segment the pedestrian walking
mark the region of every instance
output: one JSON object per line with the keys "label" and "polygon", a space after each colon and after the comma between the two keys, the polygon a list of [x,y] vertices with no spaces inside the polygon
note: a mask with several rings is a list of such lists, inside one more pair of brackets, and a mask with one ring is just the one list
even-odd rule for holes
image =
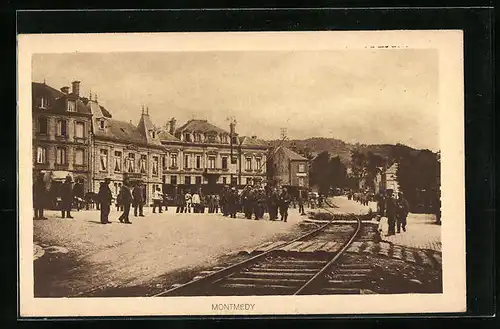
{"label": "pedestrian walking", "polygon": [[299,213],[302,215],[305,215],[304,207],[304,203],[303,192],[301,191],[299,191],[298,198]]}
{"label": "pedestrian walking", "polygon": [[407,222],[407,218],[409,211],[409,205],[408,201],[404,198],[403,192],[399,192],[398,194],[398,198],[397,202],[399,211],[398,210],[397,223],[397,233],[401,233],[400,232],[401,227],[405,233],[406,231]]}
{"label": "pedestrian walking", "polygon": [[129,185],[130,184],[127,180],[126,182],[124,182],[121,188],[119,195],[120,202],[123,207],[123,211],[122,215],[118,218],[120,222],[128,224],[131,224],[129,217],[130,209],[132,200],[133,200],[132,194]]}
{"label": "pedestrian walking", "polygon": [[133,188],[132,193],[133,198],[134,216],[137,217],[137,216],[144,217],[143,210],[144,201],[145,201],[143,197],[143,186],[141,183],[137,183],[135,187]]}
{"label": "pedestrian walking", "polygon": [[68,175],[65,180],[65,181],[62,185],[60,190],[61,196],[61,212],[62,218],[66,218],[70,219],[74,218],[71,215],[72,204],[74,199],[73,196],[73,189],[71,176]]}
{"label": "pedestrian walking", "polygon": [[100,183],[100,186],[99,191],[97,197],[98,200],[100,205],[100,219],[102,224],[106,224],[111,222],[108,219],[108,218],[113,197],[111,191],[109,187],[110,179],[106,177],[105,181]]}
{"label": "pedestrian walking", "polygon": [[282,188],[279,198],[279,210],[281,218],[282,221],[287,222],[288,214],[288,210],[290,203],[290,197],[288,194],[287,190],[284,188]]}
{"label": "pedestrian walking", "polygon": [[387,193],[386,202],[386,214],[388,225],[388,231],[387,236],[395,235],[395,227],[396,221],[398,214],[399,209],[396,200],[395,200],[392,195],[392,191]]}
{"label": "pedestrian walking", "polygon": [[34,219],[44,219],[42,220],[48,219],[44,215],[44,207],[46,206],[47,194],[46,184],[44,181],[44,173],[39,173],[33,186],[33,199],[34,215]]}
{"label": "pedestrian walking", "polygon": [[159,211],[157,212],[162,213],[163,195],[159,187],[157,187],[153,193],[153,198],[152,196],[153,202],[153,207],[152,211],[154,214],[156,209],[158,206]]}

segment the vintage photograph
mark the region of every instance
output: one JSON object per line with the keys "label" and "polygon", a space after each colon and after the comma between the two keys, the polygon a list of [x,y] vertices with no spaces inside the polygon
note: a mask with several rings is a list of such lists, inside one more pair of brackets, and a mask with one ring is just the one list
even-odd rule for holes
{"label": "vintage photograph", "polygon": [[[206,312],[254,310],[253,296],[340,296],[443,295],[443,230],[447,221],[461,220],[442,216],[442,166],[443,114],[442,52],[436,47],[414,47],[403,44],[361,44],[356,47],[221,49],[177,49],[122,51],[98,50],[33,52],[30,56],[29,90],[23,90],[32,105],[23,126],[31,151],[31,159],[26,155],[30,173],[25,216],[19,220],[30,228],[32,244],[32,297],[39,301],[66,298],[88,302],[110,298],[149,297],[155,301],[179,297],[221,297],[212,300]],[[74,36],[77,45],[81,36]]]}

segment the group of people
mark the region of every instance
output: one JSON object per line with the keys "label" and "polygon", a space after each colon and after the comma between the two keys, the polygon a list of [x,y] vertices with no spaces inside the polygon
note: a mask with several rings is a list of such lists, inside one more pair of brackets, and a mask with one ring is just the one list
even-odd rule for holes
{"label": "group of people", "polygon": [[374,200],[374,194],[368,191],[354,192],[350,191],[346,194],[349,200],[353,200],[363,205],[368,206],[369,202]]}
{"label": "group of people", "polygon": [[[200,189],[185,192],[179,191],[173,200],[176,206],[176,213],[206,213],[219,213],[219,209],[223,216],[235,218],[238,212],[242,212],[247,219],[263,220],[265,212],[269,213],[270,220],[279,220],[287,222],[289,209],[291,202],[294,208],[298,205],[300,215],[305,215],[304,205],[309,199],[299,192],[298,197],[291,197],[286,188],[254,186],[248,184],[240,194],[235,187],[224,186],[219,193],[202,194]],[[110,223],[109,217],[113,200],[117,210],[122,212],[118,219],[121,223],[130,224],[130,211],[133,206],[135,217],[144,217],[144,206],[146,202],[144,183],[138,182],[132,182],[125,180],[118,193],[115,197],[110,188],[111,178],[106,178],[100,185],[99,190],[95,198],[100,214],[100,223],[105,224]],[[71,211],[76,201],[76,207],[79,211],[82,203],[77,200],[83,200],[84,189],[80,180],[73,184],[71,176],[67,176],[60,188],[60,208],[62,218],[72,218]],[[33,186],[33,196],[35,215],[35,219],[45,219],[44,214],[45,203],[44,198],[47,193],[47,189],[43,174],[39,174]],[[153,205],[151,213],[161,213],[168,210],[167,197],[158,186],[152,194]]]}
{"label": "group of people", "polygon": [[379,216],[387,218],[387,236],[391,236],[401,232],[401,228],[405,233],[407,229],[407,218],[409,211],[409,203],[404,197],[402,192],[397,193],[398,197],[396,199],[393,195],[392,191],[387,191],[385,195],[381,194],[378,199],[378,208]]}
{"label": "group of people", "polygon": [[[121,210],[122,214],[117,219],[122,223],[131,224],[130,217],[130,208],[134,207],[134,217],[144,217],[143,208],[146,202],[145,193],[145,187],[143,183],[139,182],[133,183],[125,179],[116,198],[116,204],[117,210]],[[111,205],[114,200],[109,184],[112,181],[107,177],[104,182],[100,183],[99,191],[97,197],[100,207],[100,220],[102,224],[106,224],[110,223],[109,216]],[[163,203],[163,194],[157,187],[152,196],[153,202],[152,212],[155,213],[157,208],[159,213],[162,213]]]}
{"label": "group of people", "polygon": [[[70,212],[75,205],[78,212],[82,207],[84,195],[84,188],[82,182],[78,180],[74,183],[71,176],[67,176],[62,184],[60,188],[60,199],[58,203],[62,218],[74,219]],[[33,187],[33,197],[34,219],[47,219],[44,215],[44,210],[49,206],[50,200],[47,183],[44,179],[44,173],[39,173],[35,180]]]}

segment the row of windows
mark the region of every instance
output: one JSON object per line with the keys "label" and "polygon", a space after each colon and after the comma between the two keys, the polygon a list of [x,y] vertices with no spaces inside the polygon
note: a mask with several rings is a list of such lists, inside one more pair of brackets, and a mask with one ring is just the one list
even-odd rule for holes
{"label": "row of windows", "polygon": [[[39,97],[38,100],[37,104],[40,109],[47,109],[51,107],[51,103],[49,98],[43,97]],[[76,112],[76,101],[72,100],[68,100],[67,102],[67,106],[66,110],[69,112]]]}
{"label": "row of windows", "polygon": [[[56,147],[56,164],[61,165],[68,165],[68,156],[67,149],[63,147]],[[47,156],[48,148],[40,146],[38,146],[36,156],[36,163],[41,164],[47,164],[48,160]],[[74,165],[85,165],[85,149],[76,148],[74,152]]]}
{"label": "row of windows", "polygon": [[[56,122],[56,136],[68,136],[68,122],[63,119],[58,119]],[[38,133],[46,135],[48,134],[48,118],[44,117],[38,117]],[[75,122],[75,126],[74,133],[76,138],[85,138],[85,122]]]}
{"label": "row of windows", "polygon": [[[113,172],[122,172],[122,162],[125,166],[125,172],[132,173],[136,173],[136,159],[134,153],[129,153],[125,159],[122,159],[122,151],[115,151],[114,154]],[[107,172],[108,170],[108,151],[101,148],[99,158],[100,171]],[[146,174],[147,162],[147,155],[140,155],[139,164],[139,169],[138,167],[140,173]],[[158,176],[159,172],[159,160],[158,156],[152,156],[152,176]]]}
{"label": "row of windows", "polygon": [[[189,185],[193,184],[200,185],[202,184],[202,177],[200,176],[194,176],[194,181],[192,176],[184,176],[183,184],[185,185]],[[242,180],[242,184],[252,184],[252,182],[256,179],[254,179],[250,177],[243,177]],[[178,183],[177,177],[176,175],[172,175],[171,177],[170,175],[170,184],[175,185],[179,184]],[[229,184],[229,179],[226,177],[222,177],[222,184]],[[237,178],[235,177],[234,176],[232,184],[237,184]],[[168,183],[165,176],[164,179],[164,183]]]}
{"label": "row of windows", "polygon": [[[221,143],[228,144],[229,142],[229,137],[226,135],[222,135],[218,136],[217,134],[209,134],[193,133],[195,134],[188,133],[184,133],[184,138],[182,139],[186,142],[194,142],[198,143],[202,142],[213,143]],[[237,144],[237,138],[233,136],[233,144]]]}

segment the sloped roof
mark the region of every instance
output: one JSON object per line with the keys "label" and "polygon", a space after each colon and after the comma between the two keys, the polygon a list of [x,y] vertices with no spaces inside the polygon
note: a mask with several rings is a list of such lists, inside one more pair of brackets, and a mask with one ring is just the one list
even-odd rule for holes
{"label": "sloped roof", "polygon": [[291,160],[298,161],[308,161],[308,159],[297,153],[284,146],[279,146],[275,151],[276,153],[281,151],[282,152],[284,153],[285,157],[286,157]]}
{"label": "sloped roof", "polygon": [[160,132],[158,136],[160,141],[180,141],[179,139],[172,135],[168,132],[164,130]]}
{"label": "sloped roof", "polygon": [[246,136],[242,136],[241,138],[240,136],[240,142],[242,146],[251,147],[266,147],[266,148],[270,146],[268,142],[255,138],[250,137]]}
{"label": "sloped roof", "polygon": [[190,132],[202,132],[200,133],[214,132],[224,134],[229,134],[229,132],[210,123],[206,120],[203,120],[193,119],[188,121],[188,122],[177,129],[176,128],[176,133],[179,132],[189,131]]}
{"label": "sloped roof", "polygon": [[60,91],[44,83],[34,82],[32,82],[32,93],[35,94],[50,93],[50,95],[54,98],[58,98],[64,96],[64,94]]}
{"label": "sloped roof", "polygon": [[106,119],[106,126],[104,130],[96,129],[95,133],[96,137],[102,137],[120,141],[134,143],[147,144],[147,140],[139,131],[136,126],[128,122],[121,121],[113,119]]}

